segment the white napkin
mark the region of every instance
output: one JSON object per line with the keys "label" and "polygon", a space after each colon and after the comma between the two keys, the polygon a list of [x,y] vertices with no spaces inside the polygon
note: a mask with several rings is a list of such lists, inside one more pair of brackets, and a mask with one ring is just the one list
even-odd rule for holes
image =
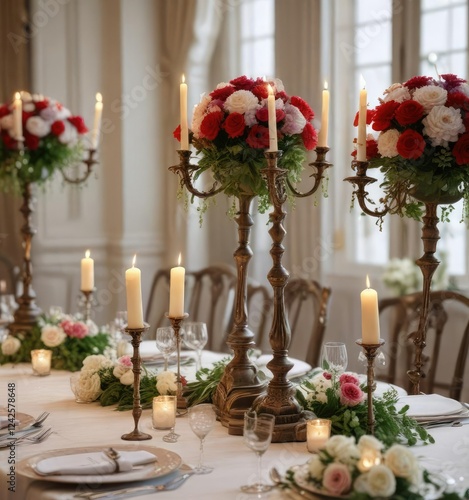
{"label": "white napkin", "polygon": [[420,418],[436,416],[441,416],[454,415],[461,412],[464,409],[460,402],[437,394],[424,394],[420,395],[412,395],[401,397],[397,403],[396,408],[400,409],[405,405],[409,405],[409,410],[407,411],[407,415],[415,418]]}
{"label": "white napkin", "polygon": [[[93,475],[108,474],[116,472],[116,463],[103,452],[92,452],[88,453],[84,453],[60,456],[48,458],[39,461],[35,466],[35,470],[38,474],[45,475]],[[117,450],[120,456],[117,460],[120,472],[130,471],[134,466],[148,464],[157,460],[154,454],[145,451],[121,451]]]}
{"label": "white napkin", "polygon": [[[8,427],[10,421],[8,416],[0,416],[0,429],[2,429]],[[18,423],[19,425],[20,421],[15,419],[14,422],[15,427]]]}

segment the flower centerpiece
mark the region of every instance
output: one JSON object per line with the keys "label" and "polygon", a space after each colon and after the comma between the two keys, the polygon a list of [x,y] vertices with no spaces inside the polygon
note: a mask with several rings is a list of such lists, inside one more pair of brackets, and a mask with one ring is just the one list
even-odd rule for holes
{"label": "flower centerpiece", "polygon": [[41,95],[21,91],[22,111],[22,126],[24,141],[19,142],[14,129],[14,112],[12,103],[5,103],[0,106],[0,189],[7,191],[21,192],[27,183],[44,184],[58,170],[62,170],[71,164],[81,159],[83,147],[79,139],[88,130],[81,116],[74,115],[58,101]]}
{"label": "flower centerpiece", "polygon": [[27,334],[19,333],[14,336],[8,335],[1,344],[0,357],[0,364],[9,363],[31,362],[30,352],[34,349],[52,349],[52,368],[73,371],[80,370],[84,358],[91,354],[101,354],[112,349],[109,334],[100,331],[96,324],[90,320],[84,322],[73,316],[60,313],[40,316],[38,322]]}
{"label": "flower centerpiece", "polygon": [[[281,80],[277,79],[266,81],[260,78],[254,79],[241,76],[227,83],[221,82],[211,93],[203,95],[201,101],[195,108],[191,126],[190,137],[199,157],[197,177],[206,171],[210,171],[215,179],[221,184],[223,192],[229,196],[238,197],[243,194],[259,196],[259,208],[264,212],[269,204],[267,186],[259,171],[267,165],[264,152],[269,146],[268,113],[267,101],[268,95],[268,84],[273,88],[275,99],[278,146],[283,153],[278,162],[279,167],[287,169],[289,180],[294,183],[299,181],[307,151],[314,149],[317,143],[317,133],[312,124],[314,113],[311,108],[301,97],[288,95]],[[174,132],[175,137],[180,141],[180,125]]]}
{"label": "flower centerpiece", "polygon": [[304,465],[291,467],[287,472],[284,487],[293,489],[298,488],[317,493],[340,498],[348,498],[352,500],[390,499],[399,500],[423,500],[427,498],[454,500],[469,497],[469,489],[461,498],[457,492],[447,491],[448,485],[437,476],[432,474],[420,465],[417,457],[405,446],[398,444],[386,447],[384,443],[370,435],[362,436],[356,443],[354,438],[337,435],[330,438],[322,449]]}
{"label": "flower centerpiece", "polygon": [[382,185],[385,195],[382,201],[390,207],[390,212],[420,220],[422,215],[422,202],[430,202],[449,205],[464,197],[465,202],[464,215],[466,219],[469,214],[468,202],[469,198],[469,86],[466,81],[452,74],[445,74],[436,79],[425,76],[417,76],[403,83],[395,83],[385,90],[384,96],[376,108],[368,112],[367,121],[375,131],[380,132],[376,140],[373,136],[368,136],[366,148],[370,167],[380,168],[384,175],[384,181]]}

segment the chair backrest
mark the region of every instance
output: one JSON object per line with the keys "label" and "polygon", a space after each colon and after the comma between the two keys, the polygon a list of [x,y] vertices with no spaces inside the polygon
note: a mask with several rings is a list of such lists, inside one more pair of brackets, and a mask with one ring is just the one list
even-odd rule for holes
{"label": "chair backrest", "polygon": [[[435,291],[430,293],[430,304],[427,325],[426,346],[423,352],[425,378],[421,380],[420,388],[422,392],[429,393],[437,392],[458,400],[460,399],[463,386],[465,368],[469,347],[469,298],[453,291]],[[389,367],[387,374],[379,374],[379,379],[385,379],[391,383],[406,384],[406,388],[411,389],[407,377],[403,375],[407,370],[413,368],[414,345],[412,335],[418,330],[419,313],[422,302],[422,292],[404,296],[380,300],[379,306],[382,335],[386,340],[385,348]]]}

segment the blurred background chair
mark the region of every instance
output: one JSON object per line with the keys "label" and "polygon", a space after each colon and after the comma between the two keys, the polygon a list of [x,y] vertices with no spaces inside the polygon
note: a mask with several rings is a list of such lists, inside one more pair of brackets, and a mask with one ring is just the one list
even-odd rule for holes
{"label": "blurred background chair", "polygon": [[12,262],[9,258],[4,255],[0,253],[0,282],[3,280],[5,289],[0,291],[3,294],[13,294],[16,298],[20,292],[21,282],[21,275],[20,268]]}
{"label": "blurred background chair", "polygon": [[[426,375],[419,386],[423,393],[439,393],[460,401],[462,392],[469,345],[469,298],[454,291],[433,291],[430,296],[430,303],[428,319],[427,344],[423,352],[425,363],[423,369]],[[421,292],[398,297],[383,299],[379,303],[381,335],[386,341],[385,348],[387,369],[385,373],[378,372],[379,379],[400,385],[410,391],[410,384],[406,373],[413,365],[414,346],[411,335],[417,330],[422,299]]]}

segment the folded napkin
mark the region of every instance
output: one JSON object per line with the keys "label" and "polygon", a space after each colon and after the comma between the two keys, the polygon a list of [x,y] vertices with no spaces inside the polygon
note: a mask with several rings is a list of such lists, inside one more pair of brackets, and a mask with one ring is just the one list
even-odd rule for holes
{"label": "folded napkin", "polygon": [[[8,416],[0,416],[0,429],[6,428],[9,425],[10,421]],[[15,419],[14,422],[13,420],[15,426],[19,424],[20,422],[20,421]]]}
{"label": "folded napkin", "polygon": [[117,472],[116,460],[119,467],[119,472],[131,471],[134,466],[148,464],[157,460],[156,456],[146,451],[119,451],[119,457],[115,460],[108,457],[105,452],[95,452],[67,455],[48,458],[39,461],[35,466],[35,471],[41,475],[95,475],[108,474]]}

